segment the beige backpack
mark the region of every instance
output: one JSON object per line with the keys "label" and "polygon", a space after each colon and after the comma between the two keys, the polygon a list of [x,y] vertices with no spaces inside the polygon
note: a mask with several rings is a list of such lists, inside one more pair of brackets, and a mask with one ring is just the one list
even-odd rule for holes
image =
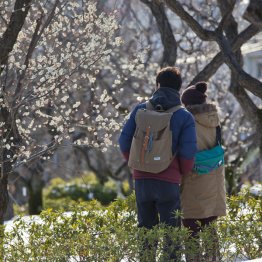
{"label": "beige backpack", "polygon": [[172,132],[170,129],[170,120],[174,112],[178,110],[183,107],[180,105],[176,106],[165,111],[155,111],[152,106],[150,102],[146,102],[146,109],[140,109],[137,111],[135,120],[136,122],[136,129],[132,141],[129,158],[128,164],[131,168],[142,171],[153,173],[159,173],[164,170],[168,168],[174,158],[172,154]]}

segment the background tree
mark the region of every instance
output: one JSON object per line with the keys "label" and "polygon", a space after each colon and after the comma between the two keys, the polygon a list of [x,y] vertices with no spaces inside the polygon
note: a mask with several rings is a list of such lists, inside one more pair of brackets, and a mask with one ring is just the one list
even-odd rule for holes
{"label": "background tree", "polygon": [[[255,172],[249,171],[243,176],[239,168],[245,166],[250,153],[257,150],[257,145],[261,144],[261,134],[255,131],[254,127],[259,128],[261,124],[261,110],[259,106],[261,95],[261,82],[247,74],[243,69],[242,45],[251,41],[258,35],[261,29],[257,10],[259,1],[250,1],[250,8],[241,1],[236,2],[229,0],[207,1],[150,1],[146,0],[118,1],[113,0],[88,2],[59,0],[42,2],[34,1],[9,0],[4,2],[0,17],[1,91],[1,159],[2,188],[6,188],[8,174],[14,170],[18,171],[27,181],[31,199],[39,199],[38,204],[33,201],[31,213],[37,213],[41,208],[41,191],[51,177],[62,176],[68,179],[72,176],[78,176],[87,169],[94,171],[102,183],[109,177],[122,181],[128,177],[132,188],[131,174],[116,145],[121,124],[125,121],[127,114],[135,104],[150,97],[155,87],[155,74],[159,68],[168,65],[176,65],[181,68],[184,80],[183,88],[200,80],[209,81],[209,97],[221,105],[221,118],[223,122],[223,135],[224,143],[227,147],[227,157],[230,169],[229,176],[232,181],[241,182]],[[7,190],[1,190],[2,200],[7,197]],[[5,201],[1,201],[1,212],[5,209]],[[243,21],[243,15],[252,22]],[[236,174],[241,174],[242,178],[236,178]],[[231,184],[230,191],[237,185]],[[244,110],[239,112],[239,104]]]}
{"label": "background tree", "polygon": [[[3,221],[3,216],[5,211],[7,207],[8,196],[7,189],[8,177],[8,173],[12,170],[10,161],[9,163],[10,154],[9,150],[10,148],[5,146],[6,136],[16,142],[20,139],[12,118],[11,113],[6,107],[4,103],[4,96],[5,86],[1,85],[1,92],[0,96],[1,104],[0,114],[1,130],[1,138],[0,157],[1,165],[0,188],[0,225]],[[0,73],[2,73],[8,62],[8,55],[12,50],[16,42],[18,34],[20,31],[23,25],[29,9],[31,1],[16,1],[14,7],[14,12],[11,14],[9,23],[6,24],[6,28],[0,40],[0,63],[1,67],[0,69]],[[7,23],[5,18],[1,15],[2,22]]]}
{"label": "background tree", "polygon": [[[206,57],[194,70],[187,70],[186,78],[189,85],[201,81],[207,81],[216,75],[216,79],[213,78],[213,87],[212,91],[219,92],[214,88],[219,88],[223,93],[223,82],[219,82],[217,70],[225,63],[230,70],[231,74],[229,81],[228,91],[233,95],[243,110],[245,117],[251,124],[253,131],[251,134],[252,143],[251,147],[258,145],[260,149],[260,158],[262,162],[262,137],[260,132],[254,132],[261,129],[261,110],[255,97],[262,98],[262,83],[257,79],[246,73],[243,69],[243,57],[241,51],[241,47],[260,32],[261,15],[258,10],[252,21],[251,15],[257,11],[260,1],[251,1],[245,13],[244,17],[249,18],[251,24],[243,23],[242,14],[243,16],[243,5],[236,5],[236,1],[223,0],[213,1],[188,1],[184,2],[167,0],[163,1],[154,1],[140,0],[149,7],[155,20],[161,34],[169,35],[169,37],[161,37],[164,49],[172,41],[174,46],[173,50],[177,50],[178,54],[174,57],[183,57],[186,53],[198,59],[201,58],[201,54]],[[188,33],[183,35],[184,41],[177,33],[177,27],[181,28],[185,27]],[[168,21],[177,21],[171,31]],[[237,153],[241,157],[247,155],[247,147],[246,151],[241,154],[241,150]],[[179,64],[178,58],[169,65]],[[233,150],[228,150],[229,154],[233,154],[235,146]],[[155,10],[164,10],[156,14]],[[158,22],[165,19],[166,23]],[[184,44],[185,36],[188,43]],[[209,55],[211,50],[214,55]],[[224,111],[224,116],[228,113]],[[166,31],[170,33],[161,33]],[[196,61],[193,66],[197,65]],[[198,51],[202,48],[202,52]]]}
{"label": "background tree", "polygon": [[[35,192],[42,188],[41,178],[38,171],[45,161],[50,160],[50,154],[60,147],[78,145],[99,148],[104,152],[111,141],[112,134],[119,129],[119,125],[116,121],[117,104],[111,103],[112,97],[96,83],[97,75],[103,71],[111,73],[112,88],[117,92],[122,76],[114,74],[116,70],[111,70],[110,61],[111,54],[122,42],[121,38],[117,35],[118,25],[115,12],[106,13],[98,12],[94,3],[56,0],[43,2],[42,1],[4,1],[5,7],[1,16],[1,65],[1,194],[0,221],[1,223],[7,200],[7,182],[8,174],[22,165],[26,165],[32,173],[34,178],[39,178]],[[135,60],[134,66],[141,61]]]}

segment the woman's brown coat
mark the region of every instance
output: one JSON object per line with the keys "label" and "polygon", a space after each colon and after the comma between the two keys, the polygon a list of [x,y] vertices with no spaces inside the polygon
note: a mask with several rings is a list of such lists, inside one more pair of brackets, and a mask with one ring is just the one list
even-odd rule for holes
{"label": "woman's brown coat", "polygon": [[[196,219],[207,218],[213,216],[221,216],[226,215],[226,197],[224,173],[224,166],[222,166],[208,174],[203,175],[199,175],[192,173],[183,177],[181,189],[181,202],[183,217],[187,219]],[[216,145],[216,128],[219,124],[219,119],[217,109],[214,104],[203,104],[199,105],[194,105],[187,108],[195,117],[196,124],[197,140],[198,150],[210,149]]]}

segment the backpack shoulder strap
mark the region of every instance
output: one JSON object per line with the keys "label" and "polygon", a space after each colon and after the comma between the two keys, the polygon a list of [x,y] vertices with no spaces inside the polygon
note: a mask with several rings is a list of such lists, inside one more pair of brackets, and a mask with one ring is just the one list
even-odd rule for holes
{"label": "backpack shoulder strap", "polygon": [[147,101],[146,104],[146,109],[150,110],[154,110],[154,108],[152,104],[151,105],[150,101]]}
{"label": "backpack shoulder strap", "polygon": [[[171,108],[165,111],[162,111],[168,113],[173,113],[182,108],[185,108],[181,105],[177,105],[177,106]],[[151,110],[155,110],[153,106],[150,102],[151,101],[147,101],[146,104],[146,109]]]}
{"label": "backpack shoulder strap", "polygon": [[221,145],[222,143],[222,141],[221,128],[219,124],[216,128],[216,138],[217,144]]}
{"label": "backpack shoulder strap", "polygon": [[185,108],[181,105],[177,105],[177,106],[171,108],[165,111],[166,112],[174,113],[175,112],[182,108]]}

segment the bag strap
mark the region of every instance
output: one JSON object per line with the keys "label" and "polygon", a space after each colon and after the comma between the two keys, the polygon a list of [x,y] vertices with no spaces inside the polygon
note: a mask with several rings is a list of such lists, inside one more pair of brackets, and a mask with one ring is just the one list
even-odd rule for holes
{"label": "bag strap", "polygon": [[[182,108],[185,108],[181,105],[176,105],[178,106],[175,106],[171,108],[170,108],[167,110],[158,110],[161,112],[173,113],[177,111]],[[155,109],[149,100],[148,102],[147,100],[146,105],[146,109],[151,110],[155,110]]]}
{"label": "bag strap", "polygon": [[185,108],[181,105],[177,105],[177,106],[171,108],[165,111],[166,112],[170,112],[171,113],[172,112],[173,113],[177,111],[182,108]]}
{"label": "bag strap", "polygon": [[152,104],[151,105],[150,101],[147,101],[146,104],[146,109],[150,110],[154,110],[154,108]]}
{"label": "bag strap", "polygon": [[146,132],[143,143],[141,150],[141,159],[140,159],[142,164],[144,164],[145,153],[148,147],[148,145],[150,137],[150,127],[151,126],[147,127]]}
{"label": "bag strap", "polygon": [[222,143],[222,141],[221,128],[219,124],[216,128],[216,140],[218,145],[221,145]]}

